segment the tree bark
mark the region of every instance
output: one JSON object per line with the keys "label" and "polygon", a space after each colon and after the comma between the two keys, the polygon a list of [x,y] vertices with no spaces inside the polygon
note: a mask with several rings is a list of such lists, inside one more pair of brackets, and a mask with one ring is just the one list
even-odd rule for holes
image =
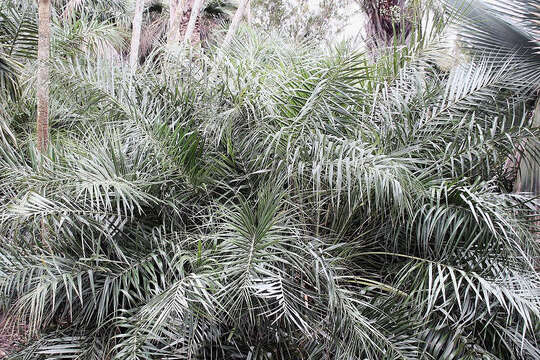
{"label": "tree bark", "polygon": [[132,27],[133,27],[132,32],[131,46],[130,57],[130,67],[132,71],[136,70],[138,64],[141,33],[142,23],[142,19],[144,7],[144,0],[137,0],[136,4],[134,17]]}
{"label": "tree bark", "polygon": [[226,37],[224,41],[223,46],[228,46],[232,40],[233,37],[238,29],[240,23],[245,13],[249,0],[241,0],[240,4],[232,20],[232,21],[231,25],[227,33]]}
{"label": "tree bark", "polygon": [[169,32],[172,27],[174,21],[174,17],[176,12],[176,9],[178,5],[178,0],[170,0],[169,3],[169,17],[168,26]]}
{"label": "tree bark", "polygon": [[184,43],[188,43],[191,39],[193,35],[195,28],[196,22],[198,18],[201,9],[204,2],[204,0],[195,0],[195,1],[192,8],[190,17],[189,21],[184,38]]}
{"label": "tree bark", "polygon": [[367,47],[374,53],[378,53],[379,49],[392,45],[395,39],[404,40],[408,37],[412,29],[412,25],[408,17],[408,8],[415,5],[403,0],[370,0],[361,2],[361,7],[366,14],[368,20],[366,24]]}
{"label": "tree bark", "polygon": [[[524,143],[521,147],[522,154],[517,154],[517,161],[518,171],[516,181],[514,187],[514,192],[528,192],[535,196],[540,196],[540,165],[538,164],[538,160],[535,160],[540,152],[540,148],[536,144]],[[540,127],[540,99],[538,99],[535,110],[533,114],[533,120],[532,127]]]}
{"label": "tree bark", "polygon": [[252,24],[252,16],[251,7],[251,3],[249,0],[246,7],[245,14],[246,20],[249,26],[253,25]]}
{"label": "tree bark", "polygon": [[48,128],[49,106],[49,69],[50,45],[50,29],[51,13],[50,0],[38,0],[38,12],[39,16],[38,35],[38,62],[37,85],[37,147],[40,152],[46,152],[48,148]]}
{"label": "tree bark", "polygon": [[[167,43],[170,45],[179,43],[180,39],[180,28],[182,21],[186,0],[176,0],[174,11],[172,15],[172,19],[170,19],[170,24],[167,36]],[[175,0],[170,0],[173,1]]]}

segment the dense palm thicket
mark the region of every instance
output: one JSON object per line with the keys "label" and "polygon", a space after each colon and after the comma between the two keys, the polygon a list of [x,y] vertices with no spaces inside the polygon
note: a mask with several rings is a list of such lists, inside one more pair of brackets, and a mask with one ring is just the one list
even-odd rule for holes
{"label": "dense palm thicket", "polygon": [[[444,0],[455,9],[463,9],[461,16],[462,25],[459,32],[462,39],[463,46],[475,53],[487,58],[496,66],[510,66],[515,74],[515,78],[526,86],[533,84],[537,90],[540,84],[540,10],[538,2],[534,0],[513,0],[487,5],[480,2],[464,3],[459,0]],[[538,162],[527,160],[531,158],[540,158],[540,148],[533,143],[528,146],[524,146],[521,150],[529,153],[523,161],[517,160],[520,171],[519,180],[514,188],[519,191],[525,191],[540,195],[540,167]],[[540,106],[537,111],[535,126],[540,126]]]}
{"label": "dense palm thicket", "polygon": [[[534,267],[539,253],[535,223],[538,201],[529,194],[510,192],[515,175],[507,161],[523,153],[522,146],[538,144],[540,129],[533,125],[534,92],[518,82],[510,67],[479,56],[447,72],[439,70],[430,55],[434,42],[414,31],[408,48],[395,48],[373,65],[367,56],[341,45],[330,51],[244,31],[226,48],[212,48],[194,54],[159,46],[133,75],[122,56],[109,56],[122,43],[116,25],[95,18],[63,23],[58,15],[54,28],[51,68],[51,142],[47,154],[36,151],[34,83],[35,16],[28,15],[17,5],[0,7],[1,63],[17,67],[16,71],[2,71],[9,96],[2,97],[0,112],[0,305],[10,318],[4,332],[24,324],[29,342],[10,359],[539,359],[540,278]],[[81,51],[76,34],[84,28],[89,40]],[[9,33],[10,23],[23,31]],[[92,37],[101,29],[110,36]]]}

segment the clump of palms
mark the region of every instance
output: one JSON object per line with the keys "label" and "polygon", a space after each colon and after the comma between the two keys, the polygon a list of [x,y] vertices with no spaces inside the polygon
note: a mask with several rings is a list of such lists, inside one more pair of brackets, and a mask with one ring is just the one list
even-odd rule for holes
{"label": "clump of palms", "polygon": [[[485,57],[443,74],[426,66],[430,58],[403,59],[391,71],[344,47],[326,54],[271,37],[243,33],[226,49],[201,55],[192,63],[158,48],[134,75],[127,65],[99,52],[67,52],[66,47],[51,65],[51,142],[48,153],[41,155],[34,145],[30,114],[35,105],[25,97],[3,101],[2,124],[14,136],[0,138],[0,274],[0,301],[12,324],[26,323],[30,341],[10,359],[189,359],[199,358],[308,359],[538,359],[540,278],[532,263],[539,254],[533,219],[537,211],[531,195],[510,193],[504,187],[503,165],[523,143],[537,143],[540,129],[531,122],[532,93],[518,85],[507,88],[512,72],[508,65],[495,66]],[[23,92],[32,92],[31,77],[24,83]]]}
{"label": "clump of palms", "polygon": [[[513,76],[508,80],[516,86],[524,86],[533,89],[537,92],[540,87],[540,57],[539,53],[540,45],[540,12],[536,1],[526,0],[511,0],[499,3],[487,2],[480,0],[444,0],[455,11],[460,14],[460,26],[458,31],[463,48],[472,54],[484,57],[496,67],[505,66],[511,67]],[[540,195],[540,168],[537,163],[529,161],[530,158],[540,158],[540,149],[533,143],[523,143],[519,151],[528,153],[528,155],[515,161],[513,165],[518,173],[518,180],[515,186],[516,190],[530,192],[536,195]],[[540,106],[536,112],[536,126],[540,126]]]}

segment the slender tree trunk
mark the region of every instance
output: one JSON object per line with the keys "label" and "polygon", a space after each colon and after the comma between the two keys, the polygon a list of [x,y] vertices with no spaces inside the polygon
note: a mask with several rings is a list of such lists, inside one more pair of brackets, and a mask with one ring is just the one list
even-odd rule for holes
{"label": "slender tree trunk", "polygon": [[132,71],[136,70],[138,64],[141,33],[142,23],[142,19],[144,7],[144,0],[137,0],[136,4],[134,17],[132,27],[133,27],[132,32],[131,46],[130,57],[130,66]]}
{"label": "slender tree trunk", "polygon": [[[508,180],[513,180],[513,192],[519,193],[523,192],[530,193],[534,196],[540,196],[540,165],[535,158],[536,154],[540,154],[540,147],[526,142],[519,145],[513,158],[508,158],[504,166],[504,170]],[[535,110],[533,114],[533,126],[536,127],[540,126],[540,97],[537,101]],[[536,215],[532,220],[538,226],[540,226],[540,215]],[[540,207],[536,207],[536,214],[540,214]],[[536,238],[540,241],[540,235]]]}
{"label": "slender tree trunk", "polygon": [[178,5],[178,0],[170,0],[169,3],[169,17],[168,26],[169,32],[172,27],[174,20],[175,15],[176,13],[176,9]]}
{"label": "slender tree trunk", "polygon": [[232,40],[233,37],[238,29],[240,23],[245,13],[249,0],[241,0],[240,4],[232,20],[232,22],[228,31],[226,37],[224,41],[223,46],[228,46]]}
{"label": "slender tree trunk", "polygon": [[[518,153],[517,160],[518,171],[514,189],[517,192],[527,192],[531,193],[535,196],[540,196],[540,166],[537,161],[534,160],[540,152],[540,148],[535,144],[526,143],[521,146],[521,150],[525,153],[524,156]],[[538,99],[533,116],[533,127],[540,127],[540,99]]]}
{"label": "slender tree trunk", "polygon": [[[167,36],[167,43],[170,45],[174,44],[178,44],[180,40],[180,28],[182,21],[186,0],[176,0],[174,11],[172,15],[172,19],[170,19],[170,24]],[[170,0],[173,1],[175,0]]]}
{"label": "slender tree trunk", "polygon": [[184,43],[186,43],[190,42],[194,32],[196,23],[197,20],[201,9],[204,2],[204,0],[195,0],[195,1],[192,8],[190,17],[188,25],[186,31],[184,39]]}
{"label": "slender tree trunk", "polygon": [[43,152],[47,151],[48,145],[48,128],[49,106],[49,65],[48,65],[50,54],[50,27],[51,15],[50,0],[38,0],[39,25],[38,29],[39,33],[38,42],[38,63],[37,86],[37,146],[39,151]]}
{"label": "slender tree trunk", "polygon": [[[49,71],[50,49],[50,35],[51,7],[50,0],[38,0],[38,51],[37,96],[37,145],[38,151],[42,153],[48,151],[48,129],[49,107],[49,90],[50,76]],[[43,242],[46,242],[48,235],[45,218],[41,218],[41,237]]]}
{"label": "slender tree trunk", "polygon": [[251,7],[251,3],[252,2],[248,1],[246,8],[245,14],[246,20],[249,26],[253,25],[252,24],[252,16]]}
{"label": "slender tree trunk", "polygon": [[[533,161],[531,173],[532,174],[530,191],[536,196],[540,196],[540,161],[538,158],[538,154],[540,154],[540,145],[535,144],[533,149],[530,150],[533,159],[536,159],[536,161]],[[540,99],[538,99],[534,115],[535,116],[533,126],[539,128],[540,126]],[[540,226],[540,215],[537,219]]]}

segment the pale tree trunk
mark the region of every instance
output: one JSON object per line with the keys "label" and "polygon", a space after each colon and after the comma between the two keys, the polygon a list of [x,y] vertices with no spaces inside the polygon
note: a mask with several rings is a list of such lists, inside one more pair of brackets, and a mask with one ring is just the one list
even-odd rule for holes
{"label": "pale tree trunk", "polygon": [[38,41],[38,63],[37,86],[37,146],[39,151],[46,152],[48,147],[48,128],[49,106],[49,71],[50,43],[50,29],[51,13],[50,0],[38,0],[39,25],[38,30],[39,34]]}
{"label": "pale tree trunk", "polygon": [[238,29],[240,23],[245,13],[247,5],[249,4],[249,0],[241,0],[241,1],[237,10],[232,20],[231,24],[224,41],[223,46],[228,46],[230,43],[233,37]]}
{"label": "pale tree trunk", "polygon": [[177,6],[178,6],[178,0],[170,0],[169,5],[169,17],[168,26],[169,32],[172,27]]}
{"label": "pale tree trunk", "polygon": [[[532,193],[538,199],[540,195],[540,145],[536,144],[533,144],[528,147],[529,163],[521,165],[520,173],[521,178],[519,179],[523,188],[522,190]],[[537,128],[540,127],[540,99],[538,99],[534,115],[533,127]],[[538,229],[540,229],[540,206],[536,206],[534,222]],[[540,232],[536,232],[536,239],[540,244]],[[537,269],[540,269],[540,259],[537,263]],[[524,177],[528,177],[526,181]]]}
{"label": "pale tree trunk", "polygon": [[199,15],[201,9],[204,2],[204,0],[195,0],[195,1],[192,8],[190,17],[189,21],[184,38],[184,43],[186,43],[190,42],[194,32],[197,19]]}
{"label": "pale tree trunk", "polygon": [[133,25],[132,34],[131,44],[130,59],[130,67],[132,71],[136,70],[138,64],[140,43],[142,23],[142,19],[144,7],[144,0],[137,0],[136,4],[134,17],[132,27]]}
{"label": "pale tree trunk", "polygon": [[252,18],[251,7],[251,3],[252,2],[248,1],[246,8],[245,14],[246,20],[249,26],[253,25],[252,24]]}
{"label": "pale tree trunk", "polygon": [[186,0],[170,0],[175,2],[174,14],[172,12],[172,19],[170,19],[170,23],[168,32],[167,37],[167,43],[170,45],[174,44],[178,44],[180,40],[180,28],[182,21]]}
{"label": "pale tree trunk", "polygon": [[[50,44],[50,35],[51,7],[50,0],[38,0],[38,58],[37,81],[37,146],[39,153],[47,152],[48,148],[48,128],[49,106],[49,84],[50,80],[49,76]],[[41,220],[41,235],[42,241],[46,242],[48,235],[45,220],[43,217]]]}
{"label": "pale tree trunk", "polygon": [[[540,148],[535,144],[525,143],[520,147],[524,154],[525,160],[519,153],[517,157],[518,172],[514,189],[517,192],[527,192],[531,193],[535,196],[540,196],[540,166],[538,163],[538,154],[540,154]],[[533,127],[540,127],[540,99],[537,100],[536,108],[534,112]]]}
{"label": "pale tree trunk", "polygon": [[[518,193],[526,192],[536,197],[540,196],[540,164],[538,164],[538,154],[540,154],[540,147],[535,144],[531,144],[526,141],[519,145],[513,158],[508,158],[504,166],[504,170],[508,180],[513,180],[513,192]],[[533,116],[533,127],[540,127],[540,99],[538,99]],[[540,206],[531,208],[536,210],[536,214],[532,221],[540,228]],[[540,241],[540,234],[537,234],[538,241]]]}

